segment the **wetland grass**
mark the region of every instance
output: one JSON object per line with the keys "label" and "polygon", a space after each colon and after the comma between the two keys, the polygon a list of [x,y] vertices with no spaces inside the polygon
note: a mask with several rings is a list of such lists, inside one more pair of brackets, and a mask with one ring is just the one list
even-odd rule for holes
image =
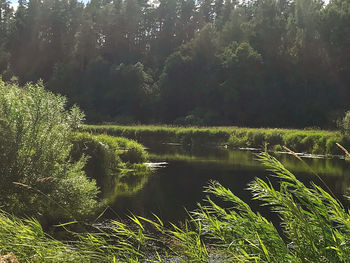
{"label": "wetland grass", "polygon": [[120,136],[132,139],[145,144],[162,143],[178,143],[195,147],[205,145],[221,145],[233,148],[250,148],[265,149],[265,145],[270,150],[280,151],[284,145],[296,152],[336,155],[342,154],[342,151],[335,145],[340,142],[345,148],[350,148],[350,139],[337,131],[315,130],[282,129],[260,128],[219,127],[184,127],[162,126],[129,126],[107,125],[85,125],[81,130],[99,134],[106,134],[114,136]]}

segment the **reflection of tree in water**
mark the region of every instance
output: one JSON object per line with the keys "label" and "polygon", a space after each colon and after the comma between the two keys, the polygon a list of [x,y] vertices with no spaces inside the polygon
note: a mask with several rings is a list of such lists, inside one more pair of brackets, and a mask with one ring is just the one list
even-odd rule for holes
{"label": "reflection of tree in water", "polygon": [[[254,170],[259,169],[264,170],[264,169],[259,162],[255,161],[255,151],[234,150],[219,148],[198,147],[194,149],[185,149],[184,147],[171,145],[162,145],[161,147],[149,149],[151,159],[159,161],[183,161],[197,163],[209,163],[212,165],[220,166],[220,170],[227,169],[231,170],[234,167]],[[332,190],[339,195],[347,194],[350,183],[350,163],[340,158],[308,158],[302,157],[303,161],[302,162],[290,154],[278,153],[274,153],[277,159],[289,170],[297,175],[301,178],[306,178],[302,181],[313,181],[321,186],[322,184],[315,174],[319,175],[329,186]]]}
{"label": "reflection of tree in water", "polygon": [[[201,162],[217,164],[221,166],[238,166],[248,168],[256,169],[260,167],[263,171],[263,166],[254,159],[256,159],[255,154],[260,152],[259,151],[239,150],[235,150],[222,148],[208,147],[199,147],[187,149],[181,146],[173,145],[162,145],[155,148],[153,147],[149,149],[151,159],[158,161],[186,161]],[[315,158],[318,156],[310,156],[313,158],[308,158],[302,157],[304,164],[293,156],[289,154],[281,153],[271,153],[288,169],[295,173],[315,173],[320,175],[341,177],[350,174],[350,163],[346,162],[342,159],[336,158]]]}
{"label": "reflection of tree in water", "polygon": [[[124,218],[131,213],[151,218],[153,212],[166,221],[175,222],[183,220],[186,216],[185,208],[190,211],[196,208],[196,203],[204,198],[203,187],[212,179],[217,180],[228,188],[235,194],[263,213],[270,215],[268,209],[264,210],[260,207],[260,203],[252,203],[250,192],[245,190],[247,186],[255,177],[266,178],[269,174],[265,169],[256,159],[256,155],[251,151],[206,148],[202,151],[196,150],[185,151],[182,147],[173,145],[166,151],[167,146],[162,145],[162,149],[149,148],[150,160],[154,162],[167,162],[166,166],[155,171],[151,177],[146,174],[135,175],[131,174],[109,179],[104,182],[103,197],[107,200],[111,210],[103,216],[107,218]],[[321,187],[325,186],[312,171],[319,175],[337,197],[346,206],[346,200],[342,197],[350,184],[350,179],[348,175],[350,171],[349,163],[341,159],[304,159],[305,163],[288,154],[278,154],[277,158],[290,169],[295,176],[307,185],[312,181]],[[276,178],[268,177],[273,184],[277,184]]]}
{"label": "reflection of tree in water", "polygon": [[101,190],[101,196],[104,201],[108,204],[110,204],[115,201],[118,197],[125,196],[130,196],[134,195],[140,191],[147,183],[151,174],[151,170],[146,167],[141,166],[135,166],[129,169],[123,169],[120,174],[112,176],[106,177],[102,181],[100,186]]}

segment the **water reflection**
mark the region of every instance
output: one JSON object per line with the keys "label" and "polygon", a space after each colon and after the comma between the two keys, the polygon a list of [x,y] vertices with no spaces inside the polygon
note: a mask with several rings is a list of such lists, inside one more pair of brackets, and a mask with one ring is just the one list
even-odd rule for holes
{"label": "water reflection", "polygon": [[[150,157],[153,162],[167,162],[165,166],[155,170],[153,175],[142,181],[136,191],[132,191],[126,194],[129,190],[125,188],[116,187],[115,191],[122,190],[123,194],[116,193],[113,197],[112,209],[105,215],[110,218],[121,217],[131,212],[138,215],[149,217],[154,213],[160,216],[163,220],[175,222],[183,219],[187,216],[184,208],[191,210],[196,208],[196,204],[204,198],[203,187],[207,185],[210,180],[216,180],[226,187],[230,188],[232,192],[251,205],[253,209],[259,211],[272,220],[270,212],[265,208],[261,208],[259,202],[251,200],[251,194],[244,188],[256,177],[267,178],[275,184],[276,182],[256,159],[256,152],[252,151],[233,150],[213,148],[205,148],[187,149],[180,146],[168,145],[159,145],[155,147],[149,147]],[[318,174],[340,200],[344,201],[343,194],[345,194],[350,184],[350,162],[339,159],[305,159],[304,164],[291,155],[283,154],[276,154],[277,158],[301,180],[307,184],[312,181],[319,185],[323,185],[314,173]]]}

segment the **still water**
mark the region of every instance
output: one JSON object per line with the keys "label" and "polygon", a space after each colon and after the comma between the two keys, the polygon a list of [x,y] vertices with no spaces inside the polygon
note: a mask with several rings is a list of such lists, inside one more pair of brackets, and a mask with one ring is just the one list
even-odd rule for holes
{"label": "still water", "polygon": [[[216,180],[229,189],[236,195],[249,204],[253,209],[260,212],[266,217],[273,221],[276,219],[269,211],[267,207],[262,207],[258,201],[252,201],[250,192],[246,190],[248,184],[256,177],[272,180],[276,185],[277,183],[256,159],[256,150],[231,150],[223,148],[217,148],[185,149],[181,146],[175,145],[159,145],[148,148],[151,161],[158,164],[151,175],[138,178],[130,178],[115,188],[116,193],[112,196],[113,200],[104,217],[122,220],[127,215],[133,214],[151,218],[153,212],[166,222],[177,222],[186,219],[186,209],[190,211],[197,207],[197,203],[202,201],[205,196],[203,190],[210,180]],[[346,202],[344,197],[350,184],[350,162],[340,158],[304,158],[305,164],[288,154],[275,154],[276,158],[281,162],[302,181],[307,185],[311,181],[323,186],[314,173],[318,174],[341,202]]]}

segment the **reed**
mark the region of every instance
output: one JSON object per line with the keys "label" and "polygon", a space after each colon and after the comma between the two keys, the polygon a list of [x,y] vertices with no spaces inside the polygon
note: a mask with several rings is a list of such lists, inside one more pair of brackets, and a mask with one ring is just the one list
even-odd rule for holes
{"label": "reed", "polygon": [[335,145],[340,142],[345,148],[350,148],[350,139],[339,131],[313,130],[279,129],[263,128],[250,128],[228,127],[185,127],[163,126],[129,126],[107,125],[85,125],[81,130],[99,134],[107,134],[113,136],[120,136],[132,139],[150,146],[154,143],[179,143],[183,145],[190,146],[215,145],[213,146],[224,145],[233,148],[247,147],[261,149],[277,150],[281,150],[284,145],[296,152],[300,152],[318,154],[325,154],[338,155],[344,153]]}

